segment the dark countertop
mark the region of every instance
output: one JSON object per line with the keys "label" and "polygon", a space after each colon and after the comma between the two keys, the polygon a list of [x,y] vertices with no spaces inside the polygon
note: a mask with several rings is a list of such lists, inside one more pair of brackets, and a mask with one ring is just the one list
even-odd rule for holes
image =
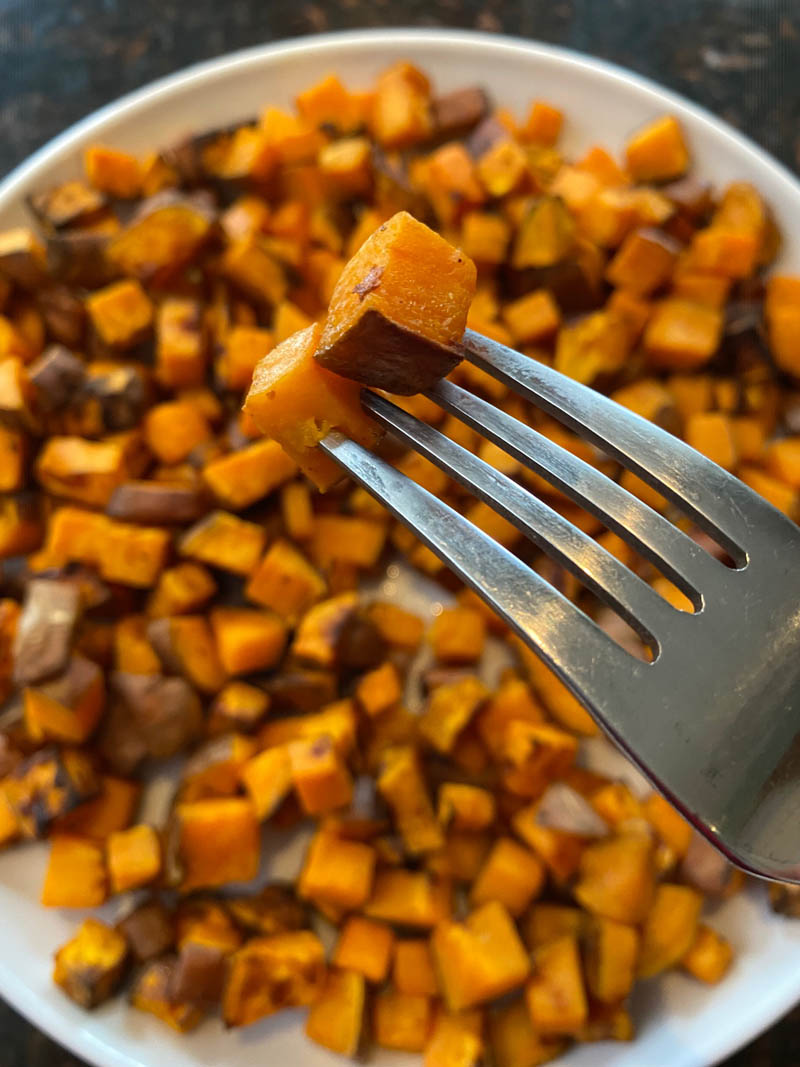
{"label": "dark countertop", "polygon": [[[89,112],[124,93],[193,62],[254,44],[314,32],[375,26],[450,26],[508,33],[568,46],[625,65],[687,95],[729,121],[794,169],[800,169],[800,7],[795,0],[604,0],[285,0],[33,0],[0,0],[0,177],[47,140]],[[0,1002],[0,1067],[82,1067],[81,1061],[65,1052]],[[778,1025],[728,1061],[724,1067],[792,1067],[800,1062],[800,1007]]]}

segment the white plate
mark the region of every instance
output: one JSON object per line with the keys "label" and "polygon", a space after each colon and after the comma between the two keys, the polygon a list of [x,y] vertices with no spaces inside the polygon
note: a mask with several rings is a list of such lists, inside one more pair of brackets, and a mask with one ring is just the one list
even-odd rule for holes
{"label": "white plate", "polygon": [[[566,111],[565,151],[572,154],[595,142],[619,148],[633,128],[666,110],[681,116],[698,173],[719,183],[736,178],[752,180],[772,204],[786,239],[781,266],[800,271],[800,186],[788,172],[722,122],[663,89],[623,70],[558,49],[499,37],[458,32],[389,30],[314,37],[281,45],[257,48],[201,65],[157,83],[99,111],[40,150],[0,185],[0,228],[27,221],[22,197],[79,171],[82,147],[96,140],[141,152],[187,133],[249,117],[266,103],[289,104],[294,94],[329,71],[337,71],[347,83],[366,85],[383,66],[400,57],[420,63],[442,90],[481,82],[498,102],[521,111],[533,97],[545,97]],[[298,1015],[287,1013],[243,1031],[227,1033],[211,1022],[186,1039],[119,1001],[86,1015],[50,985],[51,954],[72,933],[81,916],[42,910],[37,902],[46,860],[45,848],[35,847],[2,854],[0,866],[0,994],[39,1027],[97,1067],[246,1067],[258,1061],[297,1067],[329,1067],[342,1061],[304,1040]],[[752,890],[720,908],[711,920],[737,948],[737,963],[728,978],[714,990],[677,975],[644,986],[634,1005],[641,1032],[632,1046],[605,1044],[579,1048],[560,1061],[567,1067],[707,1067],[743,1045],[800,999],[800,927],[768,913],[763,892]],[[285,871],[296,859],[296,849],[277,849],[272,862]],[[419,1057],[381,1055],[376,1063],[419,1066]]]}

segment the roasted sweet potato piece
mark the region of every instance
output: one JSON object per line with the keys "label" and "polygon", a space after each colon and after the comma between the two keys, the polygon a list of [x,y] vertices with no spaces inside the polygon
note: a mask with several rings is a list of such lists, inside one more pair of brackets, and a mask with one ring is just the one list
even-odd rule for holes
{"label": "roasted sweet potato piece", "polygon": [[298,895],[313,902],[349,910],[361,908],[369,898],[372,889],[376,854],[372,847],[362,842],[344,840],[321,829],[311,841],[298,884]]}
{"label": "roasted sweet potato piece", "polygon": [[248,799],[223,797],[178,804],[174,813],[177,829],[179,861],[183,867],[182,892],[201,887],[211,887],[237,881],[248,881],[257,875],[260,856],[257,813]]}
{"label": "roasted sweet potato piece", "polygon": [[161,849],[158,833],[150,826],[143,823],[137,826],[110,834],[106,843],[107,852],[106,856],[111,892],[118,893],[147,885],[157,877],[161,869]]}
{"label": "roasted sweet potato piece", "polygon": [[227,908],[220,900],[203,894],[186,897],[180,901],[175,913],[176,942],[178,949],[190,942],[199,942],[220,948],[226,954],[230,954],[240,947],[244,939]]}
{"label": "roasted sweet potato piece", "polygon": [[292,544],[284,540],[273,542],[264,558],[252,574],[246,588],[246,596],[251,600],[275,612],[290,623],[305,613],[326,591],[326,583],[320,574]]}
{"label": "roasted sweet potato piece", "polygon": [[232,957],[223,996],[223,1018],[226,1026],[245,1026],[287,1007],[308,1005],[315,1002],[323,990],[326,974],[324,949],[317,936],[309,931],[297,931],[278,934],[271,937],[253,939],[235,953]]}
{"label": "roasted sweet potato piece", "polygon": [[377,1045],[386,1048],[410,1052],[422,1052],[429,1038],[433,1022],[432,1001],[427,997],[401,993],[389,988],[378,993],[373,1003],[372,1022],[372,1034]]}
{"label": "roasted sweet potato piece", "polygon": [[40,901],[45,907],[84,908],[99,907],[107,898],[107,875],[102,846],[91,840],[70,835],[61,834],[52,837],[48,865]]}
{"label": "roasted sweet potato piece", "polygon": [[157,310],[155,330],[156,336],[156,375],[160,384],[166,388],[182,388],[202,385],[205,379],[206,367],[206,340],[202,324],[201,306],[198,301],[188,298],[172,297],[164,300]]}
{"label": "roasted sweet potato piece", "polygon": [[525,1001],[535,1031],[546,1036],[567,1035],[577,1032],[587,1019],[588,1009],[576,939],[568,935],[541,947],[534,952],[532,962],[532,976],[525,988]]}
{"label": "roasted sweet potato piece", "polygon": [[4,784],[4,792],[17,818],[21,835],[26,838],[42,837],[58,817],[75,809],[98,792],[100,782],[88,756],[75,749],[44,748],[17,764]]}
{"label": "roasted sweet potato piece", "polygon": [[421,641],[424,630],[424,622],[419,617],[391,602],[374,601],[367,608],[367,616],[377,629],[385,641],[391,646],[410,651],[415,650]]}
{"label": "roasted sweet potato piece", "polygon": [[556,197],[544,197],[534,204],[518,231],[513,250],[511,264],[516,269],[551,267],[567,259],[574,250],[576,241],[575,221],[563,201]]}
{"label": "roasted sweet potato piece", "polygon": [[444,839],[441,828],[436,818],[417,752],[411,745],[389,747],[383,754],[381,770],[377,780],[377,788],[391,809],[396,826],[407,852],[412,855],[434,851],[442,847]]}
{"label": "roasted sweet potato piece", "polygon": [[492,1054],[497,1067],[538,1067],[556,1058],[564,1049],[563,1039],[545,1037],[537,1033],[534,1029],[524,1000],[518,999],[496,1010],[490,1017],[490,1042]]}
{"label": "roasted sweet potato piece", "polygon": [[[451,347],[461,338],[475,284],[475,265],[428,228],[403,211],[377,230],[362,246],[344,270],[335,289],[315,357],[323,367],[357,381],[403,395],[410,395],[427,388],[457,365],[461,356]],[[414,277],[425,264],[425,281]]]}
{"label": "roasted sweet potato piece", "polygon": [[328,705],[315,714],[299,715],[267,722],[260,732],[259,741],[266,747],[286,744],[299,739],[313,739],[327,735],[332,739],[337,750],[344,755],[348,755],[355,745],[357,721],[353,702],[347,698]]}
{"label": "roasted sweet potato piece", "polygon": [[0,232],[0,276],[4,277],[26,289],[36,289],[43,281],[45,273],[45,252],[39,240],[31,230],[21,227]]}
{"label": "roasted sweet potato piece", "polygon": [[89,918],[84,921],[76,935],[56,952],[52,979],[68,996],[82,1007],[88,1009],[94,1008],[112,996],[123,977],[127,958],[128,948],[124,937],[114,929],[95,919]]}
{"label": "roasted sweet potato piece", "polygon": [[552,726],[514,720],[507,725],[498,749],[498,754],[502,767],[502,782],[506,789],[518,795],[532,798],[540,796],[549,782],[563,774],[573,762],[577,751],[577,739],[571,734]]}
{"label": "roasted sweet potato piece", "polygon": [[105,703],[105,686],[102,672],[96,663],[74,654],[69,660],[64,671],[56,677],[25,688],[23,695],[25,724],[28,734],[34,741],[53,740],[70,743],[83,743],[92,734],[102,715]]}
{"label": "roasted sweet potato piece", "polygon": [[195,750],[184,765],[179,793],[180,800],[185,802],[217,796],[230,796],[237,793],[242,769],[247,761],[254,755],[256,748],[255,742],[244,734],[228,733],[223,736],[213,738]]}
{"label": "roasted sweet potato piece", "polygon": [[413,995],[438,996],[439,987],[429,940],[420,939],[418,940],[397,940],[394,945],[394,956],[392,968],[392,980],[395,987],[399,992]]}
{"label": "roasted sweet potato piece", "polygon": [[361,1039],[366,992],[364,976],[352,970],[329,970],[321,993],[311,1007],[305,1027],[305,1033],[312,1041],[341,1055],[353,1057],[357,1053]]}
{"label": "roasted sweet potato piece", "polygon": [[523,921],[523,937],[527,946],[532,950],[550,942],[558,940],[565,935],[572,935],[577,938],[581,938],[587,926],[587,914],[577,907],[536,901]]}
{"label": "roasted sweet potato piece", "polygon": [[203,1018],[203,1012],[197,1005],[175,1000],[172,996],[173,978],[177,962],[175,956],[168,956],[148,963],[138,976],[131,992],[131,1003],[137,1009],[152,1014],[180,1033],[188,1033],[199,1025]]}
{"label": "roasted sweet potato piece", "polygon": [[199,615],[185,615],[169,618],[162,618],[150,622],[146,634],[168,671],[182,675],[197,688],[206,693],[215,694],[223,687],[227,677],[217,652],[216,641],[206,618]]}
{"label": "roasted sweet potato piece", "polygon": [[533,852],[509,838],[501,837],[494,844],[472,885],[470,896],[471,904],[476,907],[491,901],[497,901],[503,904],[512,916],[517,917],[525,911],[531,902],[542,890],[545,879],[545,871],[541,862]]}
{"label": "roasted sweet potato piece", "polygon": [[254,443],[238,451],[214,460],[203,468],[203,478],[220,503],[234,510],[240,510],[267,495],[293,476],[297,470],[296,464],[276,441],[263,440]]}
{"label": "roasted sweet potato piece", "polygon": [[244,682],[234,681],[226,684],[217,696],[212,705],[208,722],[208,730],[210,734],[224,733],[231,729],[245,731],[253,730],[266,715],[270,705],[270,698],[264,690]]}
{"label": "roasted sweet potato piece", "polygon": [[105,528],[105,536],[99,547],[99,568],[101,576],[109,581],[138,588],[148,588],[154,584],[165,563],[170,541],[169,531],[156,527],[135,526],[111,520]]}
{"label": "roasted sweet potato piece", "polygon": [[56,820],[54,827],[57,831],[88,838],[100,842],[105,842],[111,833],[123,831],[129,827],[134,819],[141,795],[141,784],[109,775],[101,775],[99,782],[99,788],[95,796],[79,805]]}
{"label": "roasted sweet potato piece", "polygon": [[180,554],[237,574],[246,575],[252,572],[263,552],[266,536],[262,527],[239,518],[225,511],[215,511],[186,531],[179,544]]}
{"label": "roasted sweet potato piece", "polygon": [[574,894],[579,903],[592,913],[621,922],[638,923],[647,915],[651,906],[655,888],[654,883],[653,847],[650,837],[638,833],[626,833],[615,838],[590,845],[583,852],[580,864],[580,878],[574,889]]}
{"label": "roasted sweet potato piece", "polygon": [[273,306],[279,303],[286,295],[288,286],[284,269],[277,259],[272,255],[262,236],[257,234],[230,243],[221,260],[221,268],[226,278],[237,286],[250,298],[264,305]]}
{"label": "roasted sweet potato piece", "polygon": [[341,478],[338,464],[314,448],[330,430],[338,429],[369,448],[379,437],[378,426],[361,411],[358,386],[330,373],[316,363],[313,357],[318,345],[321,329],[319,325],[313,325],[293,336],[262,358],[255,371],[252,384],[244,406],[261,430],[279,442],[300,468],[322,489],[328,488]]}
{"label": "roasted sweet potato piece", "polygon": [[402,699],[403,691],[401,679],[395,666],[389,661],[362,676],[357,685],[355,695],[360,707],[368,716],[373,717],[379,715],[398,703]]}
{"label": "roasted sweet potato piece", "polygon": [[716,984],[725,975],[731,964],[733,957],[733,949],[728,941],[711,928],[701,923],[698,927],[692,946],[681,961],[682,968],[694,977],[708,984]]}
{"label": "roasted sweet potato piece", "polygon": [[346,766],[336,750],[330,737],[324,735],[312,740],[300,740],[289,743],[288,750],[293,784],[302,808],[307,814],[318,815],[348,806],[352,798],[353,788],[352,779]]}
{"label": "roasted sweet potato piece", "polygon": [[394,935],[389,927],[384,924],[369,919],[353,916],[347,920],[341,932],[332,956],[332,962],[335,966],[358,973],[373,983],[382,983],[387,976],[394,946]]}
{"label": "roasted sweet potato piece", "polygon": [[141,174],[139,164],[135,156],[120,150],[100,145],[93,145],[86,150],[84,160],[87,178],[94,188],[115,197],[126,199],[135,197],[139,194],[141,186]]}
{"label": "roasted sweet potato piece", "polygon": [[454,1013],[498,997],[521,985],[529,974],[528,958],[508,912],[499,902],[489,902],[470,914],[464,923],[449,921],[440,922],[434,931],[431,943],[435,964],[447,1006]]}
{"label": "roasted sweet potato piece", "polygon": [[398,925],[428,929],[434,927],[441,920],[448,919],[452,910],[451,889],[446,880],[434,881],[427,872],[388,868],[377,871],[372,894],[364,909],[365,913],[371,917]]}
{"label": "roasted sweet potato piece", "polygon": [[226,966],[226,953],[216,945],[205,944],[201,941],[187,940],[181,947],[173,970],[170,977],[169,996],[172,1001],[188,1003],[206,1009],[216,1006],[220,1000],[225,980]]}
{"label": "roasted sweet potato piece", "polygon": [[437,660],[444,663],[472,663],[479,659],[483,651],[486,633],[486,627],[483,617],[477,612],[465,607],[456,607],[444,610],[435,618],[427,636]]}
{"label": "roasted sweet potato piece", "polygon": [[292,772],[287,745],[278,745],[268,748],[248,761],[241,770],[240,777],[256,811],[258,818],[262,820],[269,817],[286,797],[292,785]]}
{"label": "roasted sweet potato piece", "polygon": [[433,120],[430,108],[430,86],[427,78],[420,70],[407,62],[398,62],[382,73],[377,82],[370,117],[371,130],[375,139],[385,148],[404,148],[427,139],[433,130]]}
{"label": "roasted sweet potato piece", "polygon": [[585,970],[587,987],[592,996],[603,1003],[613,1004],[622,1001],[629,993],[633,985],[639,948],[639,933],[634,927],[603,918],[598,918],[589,922],[585,947]]}
{"label": "roasted sweet potato piece", "polygon": [[107,253],[109,261],[125,274],[139,279],[143,282],[160,284],[175,274],[194,258],[210,234],[213,215],[204,199],[198,196],[189,196],[170,190],[165,190],[142,203],[136,215],[128,226],[111,240]]}
{"label": "roasted sweet potato piece", "polygon": [[645,920],[642,932],[641,948],[638,959],[638,976],[645,978],[651,977],[677,964],[688,952],[695,940],[702,899],[700,893],[689,887],[663,883],[656,888],[651,907]]}
{"label": "roasted sweet potato piece", "polygon": [[534,803],[517,811],[512,820],[513,827],[518,836],[528,844],[544,862],[554,879],[562,884],[572,878],[579,866],[586,839],[576,834],[543,826],[538,821],[538,804]]}
{"label": "roasted sweet potato piece", "polygon": [[281,657],[286,643],[286,628],[282,620],[270,612],[231,608],[217,608],[211,614],[211,624],[217,644],[220,661],[224,670],[229,674],[245,674],[274,667]]}
{"label": "roasted sweet potato piece", "polygon": [[241,391],[249,387],[257,365],[275,346],[274,332],[252,326],[236,325],[229,330],[225,337],[215,365],[216,376],[221,385],[229,389]]}
{"label": "roasted sweet potato piece", "polygon": [[679,122],[674,116],[666,115],[642,129],[629,140],[626,147],[626,166],[635,182],[662,181],[679,178],[688,167],[689,157]]}
{"label": "roasted sweet potato piece", "polygon": [[111,285],[92,294],[87,300],[86,305],[90,320],[98,335],[105,344],[123,350],[131,348],[143,339],[151,329],[153,318],[153,307],[151,301],[138,282],[134,280],[125,280]]}
{"label": "roasted sweet potato piece", "polygon": [[40,547],[44,538],[44,529],[40,508],[35,498],[26,494],[0,497],[0,560],[23,555],[34,551]]}
{"label": "roasted sweet potato piece", "polygon": [[105,507],[115,488],[128,478],[128,468],[126,450],[123,443],[118,441],[90,441],[78,436],[64,437],[53,436],[49,439],[39,454],[36,464],[36,475],[42,486],[54,495],[67,497],[90,505]]}
{"label": "roasted sweet potato piece", "polygon": [[438,686],[432,691],[425,709],[420,717],[419,728],[422,735],[430,744],[440,752],[445,753],[452,751],[458,736],[468,724],[488,696],[488,690],[477,677],[468,676],[461,680]]}

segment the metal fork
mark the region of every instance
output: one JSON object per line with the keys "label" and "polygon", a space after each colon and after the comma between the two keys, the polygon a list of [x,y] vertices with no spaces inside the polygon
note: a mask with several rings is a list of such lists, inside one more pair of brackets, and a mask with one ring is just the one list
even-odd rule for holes
{"label": "metal fork", "polygon": [[475,395],[444,379],[426,393],[429,399],[479,432],[600,519],[669,577],[693,602],[695,613],[678,611],[630,569],[540,499],[428,425],[368,389],[362,393],[363,407],[390,431],[503,516],[623,617],[653,650],[650,663],[635,658],[541,576],[443,502],[367,450],[338,433],[329,433],[321,446],[495,610],[554,670],[618,745],[703,834],[736,864],[756,875],[800,883],[800,529],[747,486],[673,436],[598,393],[482,335],[467,331],[462,342],[465,357],[640,476],[722,545],[735,563],[733,569],[716,559],[671,522],[589,464]]}

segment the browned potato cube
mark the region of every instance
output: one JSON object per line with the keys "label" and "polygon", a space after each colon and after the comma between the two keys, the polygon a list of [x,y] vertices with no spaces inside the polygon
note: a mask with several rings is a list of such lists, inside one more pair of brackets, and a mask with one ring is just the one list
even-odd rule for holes
{"label": "browned potato cube", "polygon": [[125,938],[114,929],[95,919],[90,918],[85,920],[74,937],[56,952],[53,980],[69,997],[83,1007],[89,1009],[94,1008],[112,996],[123,976],[128,950]]}

